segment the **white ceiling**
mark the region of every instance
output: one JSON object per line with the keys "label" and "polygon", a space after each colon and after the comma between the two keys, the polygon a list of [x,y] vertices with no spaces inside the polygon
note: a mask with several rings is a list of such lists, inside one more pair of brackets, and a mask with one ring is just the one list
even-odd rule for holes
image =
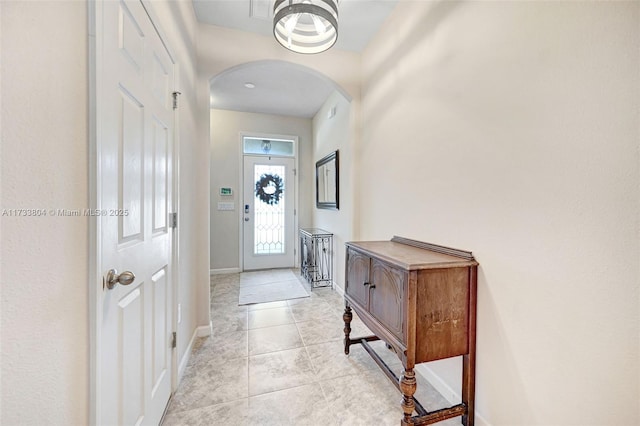
{"label": "white ceiling", "polygon": [[[263,61],[233,68],[214,78],[211,83],[211,104],[213,108],[248,112],[261,113],[312,118],[334,90],[334,86],[329,80],[298,65],[282,61]],[[255,88],[246,88],[244,83],[253,83]]]}
{"label": "white ceiling", "polygon": [[[270,61],[252,65],[242,66],[229,70],[215,78],[211,85],[211,103],[213,108],[303,117],[312,117],[335,88],[328,80],[301,67],[282,61]],[[221,26],[264,35],[272,36],[273,0],[192,0],[198,21],[212,25]],[[361,52],[396,5],[399,0],[339,0],[339,34],[337,42],[332,48],[357,52]],[[248,82],[255,84],[255,89],[248,89],[243,85]]]}

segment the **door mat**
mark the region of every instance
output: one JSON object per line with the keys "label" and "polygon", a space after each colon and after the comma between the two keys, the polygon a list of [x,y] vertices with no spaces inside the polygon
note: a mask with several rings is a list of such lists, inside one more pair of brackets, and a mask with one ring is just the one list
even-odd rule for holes
{"label": "door mat", "polygon": [[245,305],[270,302],[309,297],[309,293],[297,275],[290,270],[275,269],[260,271],[244,272],[240,274],[240,282],[239,305]]}

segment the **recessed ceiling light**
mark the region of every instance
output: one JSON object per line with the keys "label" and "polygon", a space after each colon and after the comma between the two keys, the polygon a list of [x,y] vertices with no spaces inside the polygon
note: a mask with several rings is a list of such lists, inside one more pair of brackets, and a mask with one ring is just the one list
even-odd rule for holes
{"label": "recessed ceiling light", "polygon": [[254,84],[250,82],[246,82],[243,86],[249,89],[254,89],[256,87],[255,84]]}

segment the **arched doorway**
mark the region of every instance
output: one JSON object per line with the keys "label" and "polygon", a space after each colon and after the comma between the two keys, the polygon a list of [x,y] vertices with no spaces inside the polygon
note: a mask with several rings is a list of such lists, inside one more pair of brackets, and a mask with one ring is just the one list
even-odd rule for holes
{"label": "arched doorway", "polygon": [[[306,66],[278,60],[262,60],[242,64],[228,69],[210,79],[211,121],[210,135],[211,147],[211,271],[228,272],[247,269],[243,258],[247,255],[245,234],[248,226],[253,223],[253,206],[243,198],[243,189],[252,186],[243,181],[244,156],[242,136],[258,138],[297,141],[294,157],[295,194],[290,194],[295,201],[294,232],[301,226],[311,226],[314,219],[313,205],[315,182],[314,123],[318,121],[318,113],[330,97],[338,96],[348,104],[352,99],[339,85],[321,73]],[[289,242],[287,246],[294,250],[298,244]],[[268,267],[268,263],[260,263],[260,268]],[[298,258],[296,253],[294,265]]]}

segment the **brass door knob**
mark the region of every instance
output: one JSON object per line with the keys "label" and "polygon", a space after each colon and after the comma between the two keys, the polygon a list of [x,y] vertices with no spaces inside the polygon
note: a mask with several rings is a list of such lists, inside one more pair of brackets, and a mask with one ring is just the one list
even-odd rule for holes
{"label": "brass door knob", "polygon": [[132,272],[128,271],[123,272],[119,275],[116,269],[110,269],[107,274],[104,281],[104,285],[109,289],[113,289],[118,283],[122,285],[128,285],[132,284],[135,280],[135,276]]}

